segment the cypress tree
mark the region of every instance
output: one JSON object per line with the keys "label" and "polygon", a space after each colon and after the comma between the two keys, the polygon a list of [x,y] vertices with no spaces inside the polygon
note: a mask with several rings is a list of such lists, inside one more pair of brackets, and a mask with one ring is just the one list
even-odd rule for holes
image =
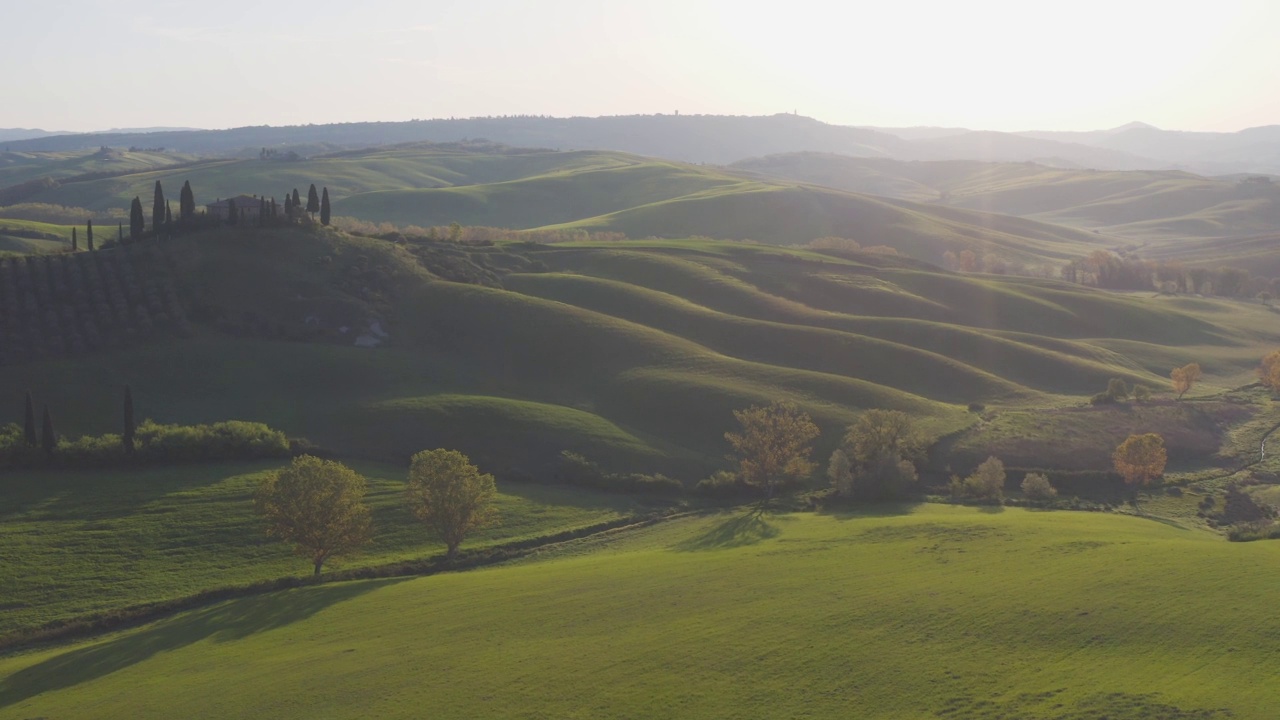
{"label": "cypress tree", "polygon": [[152,232],[157,232],[164,222],[166,205],[164,196],[160,180],[155,181],[152,215]]}
{"label": "cypress tree", "polygon": [[259,225],[265,224],[267,215],[267,205],[265,196],[260,196],[260,202],[259,213],[258,217]]}
{"label": "cypress tree", "polygon": [[30,447],[35,447],[38,442],[35,419],[33,399],[29,390],[25,398],[24,433],[24,437],[26,444]]}
{"label": "cypress tree", "polygon": [[277,216],[277,205],[274,196],[270,199],[270,214],[273,219]]}
{"label": "cypress tree", "polygon": [[87,220],[87,248],[90,252],[95,250],[94,244],[93,227],[92,219]]}
{"label": "cypress tree", "polygon": [[184,223],[192,221],[195,215],[195,205],[194,196],[189,181],[185,181],[180,194],[180,221]]}
{"label": "cypress tree", "polygon": [[77,229],[73,227],[71,239],[71,247],[73,252],[76,252],[78,250],[78,246]]}
{"label": "cypress tree", "polygon": [[140,240],[145,230],[145,217],[139,197],[135,196],[131,204],[130,221],[130,242],[136,242]]}
{"label": "cypress tree", "polygon": [[132,395],[130,386],[126,384],[124,396],[123,413],[124,427],[122,436],[122,440],[124,449],[127,454],[132,454],[135,449],[135,432],[134,411]]}
{"label": "cypress tree", "polygon": [[122,223],[118,223],[118,244],[124,244],[124,238],[123,227]]}
{"label": "cypress tree", "polygon": [[294,205],[290,194],[286,193],[284,209],[285,209],[285,215],[288,220],[292,221],[294,217]]}
{"label": "cypress tree", "polygon": [[327,191],[327,187],[325,187],[323,191],[320,207],[321,224],[327,226],[330,224],[331,214],[329,195]]}
{"label": "cypress tree", "polygon": [[167,230],[172,231],[172,224],[171,203],[166,200],[165,215],[165,225]]}
{"label": "cypress tree", "polygon": [[320,208],[319,203],[319,197],[315,185],[311,184],[308,195],[306,210],[309,213],[314,213],[318,212]]}
{"label": "cypress tree", "polygon": [[292,200],[295,213],[297,213],[300,209],[301,204],[299,192],[295,187],[292,194]]}
{"label": "cypress tree", "polygon": [[45,452],[48,457],[52,457],[56,448],[57,440],[51,415],[46,404],[43,411],[43,418],[41,438],[41,443]]}
{"label": "cypress tree", "polygon": [[228,204],[227,225],[236,225],[238,221],[238,210],[234,200],[229,199]]}

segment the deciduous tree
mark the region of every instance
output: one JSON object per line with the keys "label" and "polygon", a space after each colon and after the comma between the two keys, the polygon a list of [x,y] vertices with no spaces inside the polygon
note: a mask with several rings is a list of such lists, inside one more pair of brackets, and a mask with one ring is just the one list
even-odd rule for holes
{"label": "deciduous tree", "polygon": [[1147,485],[1162,475],[1167,461],[1167,455],[1163,438],[1159,434],[1149,433],[1140,435],[1131,435],[1117,447],[1113,455],[1113,462],[1116,472],[1121,475],[1126,483],[1136,488]]}
{"label": "deciduous tree", "polygon": [[492,502],[497,492],[493,475],[484,474],[462,453],[455,450],[436,449],[423,451],[413,455],[409,472],[406,499],[412,514],[421,521],[446,545],[448,559],[455,558],[460,544],[472,531],[485,525],[494,517]]}
{"label": "deciduous tree", "polygon": [[1199,380],[1202,375],[1201,367],[1196,363],[1191,363],[1182,367],[1173,369],[1170,375],[1173,389],[1177,394],[1177,399],[1180,400],[1194,385]]}
{"label": "deciduous tree", "polygon": [[837,449],[831,455],[827,469],[827,474],[833,488],[838,495],[846,497],[851,495],[853,490],[853,484],[852,465],[848,456],[843,450]]}
{"label": "deciduous tree", "polygon": [[295,554],[307,558],[313,563],[314,575],[319,575],[325,562],[332,557],[357,548],[369,541],[371,532],[371,514],[363,499],[366,489],[366,480],[353,470],[339,463],[304,455],[294,458],[290,466],[270,475],[262,482],[255,496],[255,505],[267,523],[267,533],[293,545]]}
{"label": "deciduous tree", "polygon": [[802,480],[813,472],[814,464],[809,459],[812,449],[812,443],[821,433],[807,413],[802,412],[792,403],[776,401],[767,406],[753,406],[733,413],[742,428],[741,432],[729,432],[724,435],[734,451],[730,458],[737,463],[739,476],[744,483],[761,489],[767,498],[771,498],[780,486]]}
{"label": "deciduous tree", "polygon": [[1274,391],[1280,391],[1280,349],[1265,355],[1257,371],[1260,383]]}
{"label": "deciduous tree", "polygon": [[875,409],[864,412],[846,431],[843,441],[843,448],[854,464],[852,494],[871,500],[886,500],[904,495],[917,480],[916,463],[924,458],[924,439],[904,412]]}
{"label": "deciduous tree", "polygon": [[900,411],[875,409],[864,412],[845,432],[844,445],[853,460],[858,463],[869,463],[878,456],[887,455],[914,462],[922,460],[925,442],[906,414]]}
{"label": "deciduous tree", "polygon": [[1003,462],[998,458],[990,456],[987,460],[980,464],[972,474],[965,478],[961,487],[962,494],[968,497],[979,499],[998,501],[1002,500],[1006,474]]}

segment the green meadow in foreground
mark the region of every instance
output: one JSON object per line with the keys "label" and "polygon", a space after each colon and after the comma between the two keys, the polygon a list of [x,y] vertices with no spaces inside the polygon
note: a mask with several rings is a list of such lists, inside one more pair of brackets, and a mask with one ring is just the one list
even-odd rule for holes
{"label": "green meadow in foreground", "polygon": [[[209,589],[310,573],[309,561],[292,555],[287,545],[268,538],[252,504],[252,494],[265,474],[284,463],[272,462],[91,472],[5,472],[0,482],[0,635],[44,623],[132,605],[178,598]],[[463,543],[464,550],[575,529],[632,515],[641,504],[633,498],[559,487],[503,482],[496,500],[497,522]],[[444,547],[408,514],[403,498],[407,470],[396,466],[355,463],[369,481],[367,501],[373,509],[374,541],[357,553],[337,557],[325,570],[367,566],[443,554]]]}
{"label": "green meadow in foreground", "polygon": [[1103,514],[923,506],[868,515],[738,514],[676,520],[641,530],[573,543],[542,557],[488,569],[423,578],[333,584],[226,602],[101,639],[0,658],[0,716],[20,718],[240,716],[291,718],[336,717],[767,717],[1135,719],[1142,718],[1272,718],[1280,699],[1273,675],[1280,629],[1272,612],[1280,545],[1226,543],[1216,536],[1150,520]]}

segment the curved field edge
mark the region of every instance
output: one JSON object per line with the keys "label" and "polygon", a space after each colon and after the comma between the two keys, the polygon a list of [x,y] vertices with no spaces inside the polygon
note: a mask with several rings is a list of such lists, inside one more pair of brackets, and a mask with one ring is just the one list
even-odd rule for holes
{"label": "curved field edge", "polygon": [[1278,629],[1268,603],[1279,547],[1266,543],[1239,544],[1141,519],[1090,513],[1000,512],[928,505],[857,515],[761,515],[753,512],[674,521],[513,565],[404,581],[386,580],[333,584],[222,603],[99,640],[0,659],[0,717],[239,715],[301,717],[526,715],[533,717],[749,717],[990,718],[1267,718],[1279,699],[1270,678]]}

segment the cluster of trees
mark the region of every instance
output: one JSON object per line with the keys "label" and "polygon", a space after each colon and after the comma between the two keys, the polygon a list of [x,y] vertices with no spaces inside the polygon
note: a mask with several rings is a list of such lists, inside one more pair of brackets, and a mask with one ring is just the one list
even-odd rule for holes
{"label": "cluster of trees", "polygon": [[[355,550],[372,540],[371,511],[364,501],[368,483],[361,475],[341,463],[304,455],[294,458],[290,466],[266,477],[255,494],[255,505],[265,522],[268,534],[293,545],[295,554],[310,559],[314,575],[319,575],[325,562],[334,556]],[[481,473],[464,454],[454,450],[438,449],[419,452],[412,457],[404,499],[411,513],[446,545],[448,559],[453,560],[466,536],[493,521],[496,488],[493,476]]]}
{"label": "cluster of trees", "polygon": [[1177,261],[1150,261],[1131,254],[1118,254],[1104,250],[1096,250],[1087,256],[1067,263],[1060,270],[1060,277],[1069,282],[1090,285],[1106,289],[1139,290],[1157,289],[1170,293],[1194,293],[1227,297],[1256,297],[1265,303],[1280,293],[1280,278],[1251,277],[1244,269],[1223,266],[1213,269],[1198,267],[1189,268]]}
{"label": "cluster of trees", "polygon": [[[925,460],[926,444],[924,436],[904,412],[874,409],[862,414],[845,432],[840,446],[830,457],[825,471],[833,492],[839,498],[869,501],[882,501],[904,497],[912,492],[918,479],[917,464]],[[797,485],[810,477],[817,467],[811,459],[812,445],[821,433],[809,416],[789,402],[774,402],[767,406],[755,406],[733,413],[742,429],[724,435],[733,450],[731,457],[736,466],[733,475],[739,483],[758,489],[768,500],[780,490]]]}
{"label": "cluster of trees", "polygon": [[52,464],[61,467],[99,468],[124,465],[238,460],[289,456],[290,444],[284,434],[259,423],[235,421],[196,425],[166,425],[147,420],[136,424],[131,387],[125,386],[121,408],[121,432],[70,439],[58,436],[48,405],[43,406],[42,421],[37,426],[34,399],[30,392],[26,392],[22,424],[11,423],[0,427],[0,467],[28,467]]}
{"label": "cluster of trees", "polygon": [[[911,495],[918,480],[917,464],[925,460],[926,440],[904,412],[874,409],[863,413],[845,432],[840,447],[833,452],[825,469],[833,493],[838,497],[878,502]],[[754,406],[734,413],[742,429],[725,435],[733,451],[730,457],[734,462],[733,480],[759,490],[767,499],[808,479],[817,467],[811,460],[812,445],[821,433],[808,415],[789,402],[774,402],[767,406]],[[1130,435],[1113,453],[1113,468],[1130,487],[1142,487],[1162,476],[1167,459],[1163,438],[1157,434]],[[1002,460],[993,456],[982,463],[967,477],[952,476],[949,487],[953,497],[998,502],[1003,500],[1007,476]],[[1036,502],[1050,502],[1058,493],[1045,475],[1030,472],[1023,477],[1021,488],[1026,499]],[[728,477],[719,478],[717,485],[727,485]],[[1280,365],[1280,350],[1275,354]]]}
{"label": "cluster of trees", "polygon": [[[161,181],[155,183],[149,223],[140,197],[135,196],[130,205],[128,235],[124,230],[123,222],[118,224],[117,244],[135,243],[146,237],[171,237],[176,234],[217,224],[217,220],[208,217],[207,213],[197,212],[195,197],[189,181],[185,182],[180,192],[179,213],[175,221],[170,202],[166,200]],[[319,193],[315,184],[311,184],[305,205],[296,187],[286,195],[282,206],[277,204],[275,198],[260,197],[256,221],[261,227],[286,222],[316,221],[317,213],[320,224],[328,226],[331,221],[331,208],[327,186]],[[237,208],[234,200],[230,200],[225,223],[231,225],[239,224],[247,214],[247,208]],[[95,250],[93,223],[90,219],[86,226],[87,250]],[[78,236],[73,228],[72,249],[78,251]]]}
{"label": "cluster of trees", "polygon": [[1093,395],[1090,399],[1090,404],[1099,405],[1121,403],[1132,398],[1136,402],[1147,402],[1151,397],[1151,389],[1145,385],[1136,384],[1131,387],[1121,378],[1111,378],[1105,391]]}

